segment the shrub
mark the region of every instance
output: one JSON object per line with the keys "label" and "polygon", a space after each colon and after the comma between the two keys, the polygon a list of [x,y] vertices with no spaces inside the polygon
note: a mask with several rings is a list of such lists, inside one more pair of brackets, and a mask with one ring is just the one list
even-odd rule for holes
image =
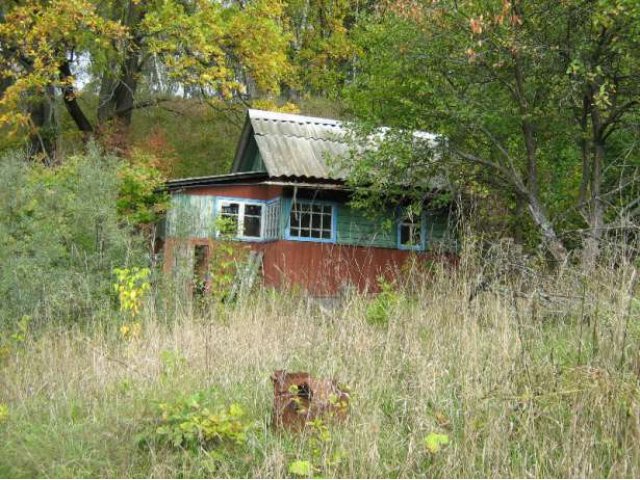
{"label": "shrub", "polygon": [[402,299],[401,294],[397,292],[393,284],[387,281],[383,278],[379,278],[378,282],[381,292],[368,304],[365,316],[367,321],[370,325],[381,326],[387,326],[389,322],[391,313],[393,309]]}
{"label": "shrub", "polygon": [[219,451],[229,447],[245,444],[249,424],[245,420],[245,412],[239,404],[233,403],[226,407],[216,406],[210,406],[207,401],[207,395],[202,391],[169,403],[160,403],[157,407],[156,412],[157,416],[154,420],[151,429],[140,437],[141,443],[165,445],[175,448],[180,448],[195,452],[201,449],[212,451]]}
{"label": "shrub", "polygon": [[119,190],[118,170],[119,162],[116,158],[103,156],[96,148],[90,148],[86,155],[67,158],[62,165],[52,168],[27,163],[18,155],[5,155],[0,162],[0,263],[3,267],[0,271],[0,325],[7,327],[27,315],[37,324],[58,320],[90,319],[112,309],[111,272],[114,267],[143,263],[145,250],[142,241],[119,216],[116,207]]}

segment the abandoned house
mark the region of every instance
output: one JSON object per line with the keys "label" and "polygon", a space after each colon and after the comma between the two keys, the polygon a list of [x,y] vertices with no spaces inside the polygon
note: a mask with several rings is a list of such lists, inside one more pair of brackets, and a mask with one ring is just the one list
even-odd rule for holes
{"label": "abandoned house", "polygon": [[419,218],[408,218],[400,205],[374,218],[349,206],[351,190],[345,183],[345,176],[332,168],[330,158],[348,154],[349,148],[341,123],[335,120],[249,109],[231,170],[228,174],[170,180],[167,185],[172,202],[166,220],[164,246],[164,267],[167,272],[185,268],[195,278],[205,282],[210,274],[209,263],[221,239],[234,241],[238,251],[250,252],[255,275],[265,286],[280,287],[296,286],[315,296],[334,296],[344,288],[354,287],[361,291],[377,291],[379,277],[390,279],[402,275],[404,263],[440,255],[443,240],[448,237],[447,213],[426,209]]}

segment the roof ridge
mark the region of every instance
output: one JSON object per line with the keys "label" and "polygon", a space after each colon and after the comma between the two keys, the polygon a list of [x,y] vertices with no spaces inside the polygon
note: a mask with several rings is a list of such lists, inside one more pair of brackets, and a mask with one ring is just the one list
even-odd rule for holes
{"label": "roof ridge", "polygon": [[334,139],[318,137],[314,136],[305,136],[280,133],[282,134],[266,133],[255,133],[256,136],[260,136],[267,137],[265,136],[276,137],[283,137],[299,139],[310,140],[323,141],[339,143],[348,143],[345,141],[341,141],[338,139],[334,140]]}
{"label": "roof ridge", "polygon": [[277,112],[255,109],[248,109],[248,114],[251,119],[262,120],[268,120],[286,122],[292,122],[300,124],[309,123],[326,126],[342,128],[343,121],[327,118],[288,113]]}

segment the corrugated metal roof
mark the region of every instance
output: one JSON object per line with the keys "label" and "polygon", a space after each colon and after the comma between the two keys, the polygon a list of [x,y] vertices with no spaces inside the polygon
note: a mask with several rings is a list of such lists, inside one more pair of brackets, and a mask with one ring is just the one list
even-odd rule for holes
{"label": "corrugated metal roof", "polygon": [[344,180],[347,176],[331,163],[331,158],[348,155],[349,147],[344,139],[345,131],[340,121],[329,119],[249,109],[248,116],[260,153],[270,177],[282,176],[334,180]]}

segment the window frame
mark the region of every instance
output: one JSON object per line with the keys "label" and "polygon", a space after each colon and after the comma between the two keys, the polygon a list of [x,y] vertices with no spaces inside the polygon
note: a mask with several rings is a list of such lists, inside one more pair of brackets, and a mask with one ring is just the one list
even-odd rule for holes
{"label": "window frame", "polygon": [[[295,199],[287,198],[286,219],[286,223],[284,239],[286,240],[306,242],[325,243],[336,243],[337,239],[337,226],[338,204],[335,202],[320,200]],[[318,205],[323,206],[329,206],[331,209],[331,233],[330,238],[325,238],[305,237],[295,236],[291,234],[291,214],[294,204]]]}
{"label": "window frame", "polygon": [[[216,196],[215,201],[215,215],[217,219],[221,215],[223,206],[231,204],[238,204],[238,220],[237,224],[238,228],[235,235],[229,237],[234,240],[253,242],[263,242],[276,240],[277,236],[274,238],[265,238],[266,230],[266,209],[274,203],[279,202],[279,197],[269,200],[265,200],[237,197]],[[248,236],[244,235],[245,208],[247,205],[256,206],[260,206],[261,211],[260,216],[260,232],[259,236]],[[216,228],[215,233],[215,238],[222,238]],[[254,214],[249,216],[256,217]]]}
{"label": "window frame", "polygon": [[[396,231],[397,237],[397,247],[399,250],[412,251],[426,251],[427,241],[426,215],[424,211],[421,212],[418,219],[411,223],[406,221],[406,214],[407,208],[400,207],[398,211]],[[401,231],[403,225],[409,225],[407,224],[415,225],[419,225],[420,237],[420,241],[417,245],[402,244]]]}

